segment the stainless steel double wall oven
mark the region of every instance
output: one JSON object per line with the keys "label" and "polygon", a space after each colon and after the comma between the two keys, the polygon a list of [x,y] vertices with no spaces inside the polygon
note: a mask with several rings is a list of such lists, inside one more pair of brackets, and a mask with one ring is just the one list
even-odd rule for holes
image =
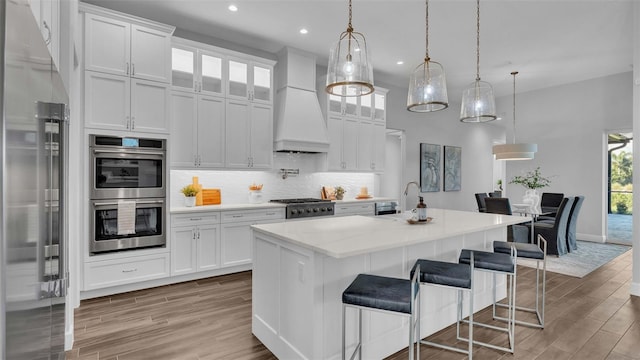
{"label": "stainless steel double wall oven", "polygon": [[[90,251],[92,255],[105,252],[166,245],[165,213],[166,209],[166,141],[161,139],[151,139],[90,135],[90,155],[92,168],[90,178],[90,226],[91,230]],[[135,232],[131,234],[124,234],[118,231],[118,212],[126,203],[131,207],[131,202],[135,202]]]}

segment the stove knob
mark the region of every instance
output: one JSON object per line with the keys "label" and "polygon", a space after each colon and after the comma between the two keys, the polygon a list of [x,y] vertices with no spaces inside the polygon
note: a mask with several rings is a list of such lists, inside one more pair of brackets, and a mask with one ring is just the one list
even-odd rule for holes
{"label": "stove knob", "polygon": [[315,208],[314,207],[313,212],[319,212],[320,211],[319,208]]}
{"label": "stove knob", "polygon": [[312,211],[312,209],[310,208],[308,208],[306,209],[307,213],[311,213]]}
{"label": "stove knob", "polygon": [[324,207],[320,208],[321,213],[322,212],[325,212],[327,209]]}
{"label": "stove knob", "polygon": [[293,215],[297,214],[299,212],[295,209],[291,209],[290,213]]}

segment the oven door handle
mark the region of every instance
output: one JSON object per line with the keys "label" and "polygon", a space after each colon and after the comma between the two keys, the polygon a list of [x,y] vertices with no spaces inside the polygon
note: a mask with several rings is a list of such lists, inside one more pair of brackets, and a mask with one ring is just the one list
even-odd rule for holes
{"label": "oven door handle", "polygon": [[[165,202],[162,200],[135,200],[136,204],[162,204]],[[118,205],[118,202],[96,202],[95,201],[94,206],[113,206]]]}
{"label": "oven door handle", "polygon": [[94,154],[107,153],[111,154],[115,154],[144,155],[150,155],[163,156],[165,152],[159,151],[140,151],[136,150],[130,151],[117,150],[105,149],[93,149]]}

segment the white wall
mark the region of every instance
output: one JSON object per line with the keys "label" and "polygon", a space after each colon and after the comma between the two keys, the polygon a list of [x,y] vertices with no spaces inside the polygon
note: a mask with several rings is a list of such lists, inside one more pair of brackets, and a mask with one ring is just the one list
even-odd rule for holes
{"label": "white wall", "polygon": [[[560,192],[566,195],[585,195],[585,200],[577,223],[577,232],[582,240],[603,241],[606,234],[605,220],[606,202],[606,131],[632,128],[632,73],[629,72],[581,82],[518,94],[516,98],[516,112],[517,142],[532,142],[538,144],[538,151],[535,155],[535,159],[530,161],[511,161],[506,164],[506,188],[511,198],[520,198],[524,193],[524,187],[507,183],[513,177],[540,166],[543,175],[552,177],[551,186],[541,190],[549,192]],[[512,96],[507,96],[497,99],[497,109],[512,114]],[[511,127],[509,127],[508,142],[512,141]],[[512,115],[507,115],[507,121],[512,122]]]}
{"label": "white wall", "polygon": [[[406,167],[403,175],[405,182],[420,180],[419,147],[421,143],[457,146],[462,147],[462,182],[461,191],[453,192],[442,192],[442,167],[440,172],[441,182],[440,191],[422,194],[428,207],[433,207],[472,211],[477,209],[474,193],[481,192],[488,192],[494,190],[492,144],[496,141],[504,142],[504,131],[502,127],[490,124],[471,124],[459,122],[460,100],[461,94],[449,94],[449,108],[433,113],[414,113],[406,110],[407,89],[376,83],[390,90],[387,99],[387,128],[406,130]],[[418,201],[415,188],[411,187],[407,200],[407,208],[413,208]]]}

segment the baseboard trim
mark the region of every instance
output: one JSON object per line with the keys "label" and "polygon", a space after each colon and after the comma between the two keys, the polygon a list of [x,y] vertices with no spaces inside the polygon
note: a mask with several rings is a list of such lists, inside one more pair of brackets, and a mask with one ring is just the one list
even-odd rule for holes
{"label": "baseboard trim", "polygon": [[72,349],[73,348],[74,336],[73,329],[69,330],[70,331],[65,332],[65,351],[68,351]]}
{"label": "baseboard trim", "polygon": [[640,298],[640,283],[636,282],[632,282],[630,286],[630,294],[634,296],[639,296]]}
{"label": "baseboard trim", "polygon": [[588,234],[577,233],[576,236],[577,240],[587,241],[599,243],[605,243],[606,241],[606,237],[602,235],[598,235]]}

